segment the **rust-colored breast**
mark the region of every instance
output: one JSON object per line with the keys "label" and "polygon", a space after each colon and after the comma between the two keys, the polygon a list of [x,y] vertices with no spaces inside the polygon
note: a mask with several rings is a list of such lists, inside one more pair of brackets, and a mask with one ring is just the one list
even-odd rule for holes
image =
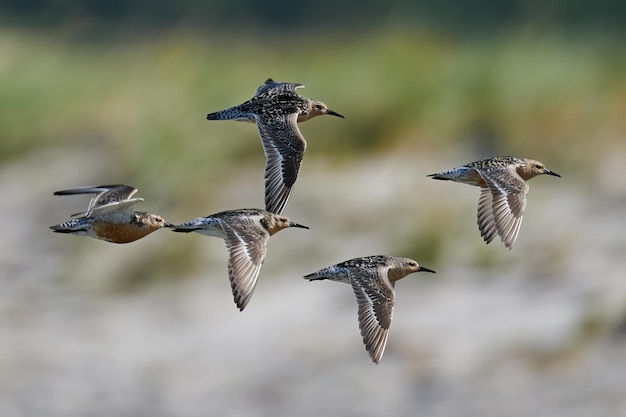
{"label": "rust-colored breast", "polygon": [[147,226],[141,227],[135,224],[127,223],[116,224],[114,223],[105,223],[101,222],[99,223],[94,223],[92,226],[94,232],[100,239],[114,243],[128,243],[140,239],[158,229]]}

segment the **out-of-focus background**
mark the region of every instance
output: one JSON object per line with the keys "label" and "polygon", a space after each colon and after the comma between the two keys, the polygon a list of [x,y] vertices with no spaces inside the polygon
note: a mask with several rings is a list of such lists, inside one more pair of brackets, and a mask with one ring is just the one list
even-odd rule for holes
{"label": "out-of-focus background", "polygon": [[[0,184],[0,416],[417,416],[626,416],[626,94],[625,3],[621,1],[363,1],[359,2],[209,1],[0,1]],[[243,314],[235,308],[227,279],[225,247],[218,239],[160,231],[132,244],[116,245],[92,239],[54,234],[47,228],[84,209],[89,197],[53,197],[54,190],[94,184],[123,183],[134,185],[145,200],[136,209],[157,212],[173,223],[231,208],[262,206],[264,156],[253,124],[205,121],[206,113],[244,102],[267,77],[306,84],[303,95],[322,100],[347,119],[320,117],[300,126],[310,145],[285,214],[312,230],[289,229],[273,237],[255,295]],[[498,240],[485,246],[475,224],[478,188],[430,180],[425,175],[485,157],[508,154],[538,159],[563,176],[532,179],[525,217],[516,246],[509,252]],[[349,286],[330,282],[305,282],[302,275],[345,259],[372,254],[409,255],[438,274],[414,274],[397,283],[397,302],[386,353],[380,365],[370,362],[359,336],[354,296]]]}

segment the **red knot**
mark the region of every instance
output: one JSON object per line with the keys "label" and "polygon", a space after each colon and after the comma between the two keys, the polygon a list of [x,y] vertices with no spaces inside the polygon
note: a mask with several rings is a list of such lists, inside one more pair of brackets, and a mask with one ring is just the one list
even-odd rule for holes
{"label": "red knot", "polygon": [[358,321],[365,348],[374,362],[378,364],[383,355],[387,341],[392,317],[395,298],[394,286],[396,281],[412,273],[422,271],[435,273],[435,271],[421,266],[413,259],[380,255],[352,259],[322,269],[303,277],[309,281],[326,279],[351,284],[358,303]]}
{"label": "red knot", "polygon": [[222,238],[229,253],[228,272],[235,303],[241,311],[246,307],[253,293],[265,257],[270,236],[285,228],[294,227],[309,229],[308,227],[291,221],[286,217],[260,209],[240,209],[226,211],[194,219],[179,225],[171,226],[175,232],[195,232],[206,235]]}
{"label": "red knot", "polygon": [[256,122],[266,158],[265,175],[265,209],[273,213],[281,214],[289,198],[293,186],[296,181],[306,147],[306,141],[296,124],[320,115],[331,115],[343,118],[345,117],[331,110],[322,102],[303,97],[296,93],[296,89],[304,87],[302,84],[278,82],[268,79],[265,84],[259,87],[251,99],[239,105],[206,115],[208,120],[230,120]]}
{"label": "red knot", "polygon": [[438,173],[429,175],[434,179],[455,181],[481,187],[481,191],[478,203],[477,223],[484,241],[488,244],[498,235],[508,250],[513,247],[519,232],[526,203],[529,187],[527,181],[538,175],[545,174],[560,177],[560,175],[546,168],[541,162],[530,159],[507,156],[490,158],[474,162]]}
{"label": "red knot", "polygon": [[139,202],[143,201],[143,198],[131,198],[138,190],[130,185],[112,185],[89,186],[53,192],[57,195],[96,194],[91,200],[86,211],[71,216],[82,216],[50,227],[54,232],[87,236],[114,243],[128,243],[139,239],[163,227],[170,226],[161,216],[146,212],[136,212],[132,210],[132,206]]}

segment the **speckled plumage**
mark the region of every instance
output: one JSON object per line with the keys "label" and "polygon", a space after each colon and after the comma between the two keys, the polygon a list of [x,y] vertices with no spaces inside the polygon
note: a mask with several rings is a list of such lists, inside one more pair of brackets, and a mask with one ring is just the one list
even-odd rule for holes
{"label": "speckled plumage", "polygon": [[296,123],[305,121],[316,116],[325,114],[344,117],[328,108],[324,103],[303,97],[296,93],[296,89],[304,87],[302,84],[278,82],[269,79],[258,88],[254,96],[249,100],[239,105],[206,115],[208,120],[232,120],[252,122],[256,122],[266,158],[265,177],[265,210],[278,214],[282,213],[290,195],[291,189],[295,183],[306,147],[306,142]]}
{"label": "speckled plumage", "polygon": [[229,253],[228,272],[235,303],[240,310],[244,309],[252,296],[265,257],[270,236],[285,228],[290,227],[309,228],[293,222],[287,218],[261,209],[239,209],[225,211],[194,219],[176,226],[171,226],[175,232],[194,232],[223,239]]}
{"label": "speckled plumage", "polygon": [[96,194],[92,198],[86,211],[71,216],[82,216],[50,227],[54,232],[87,236],[114,243],[128,243],[139,239],[161,228],[169,225],[160,215],[144,212],[134,212],[131,207],[144,199],[140,198],[131,198],[138,190],[131,186],[119,184],[113,185],[90,186],[58,191],[54,195]]}
{"label": "speckled plumage", "polygon": [[477,222],[484,241],[488,244],[498,235],[508,249],[512,248],[518,236],[527,199],[529,187],[527,181],[538,175],[544,174],[561,177],[548,169],[540,162],[532,159],[505,156],[485,159],[434,174],[428,176],[434,179],[454,181],[481,187],[481,192],[478,204]]}
{"label": "speckled plumage", "polygon": [[351,284],[358,303],[358,320],[364,345],[371,358],[375,363],[379,363],[383,355],[387,341],[395,300],[395,291],[394,286],[396,281],[412,273],[421,271],[436,272],[419,265],[416,261],[408,258],[394,257],[383,255],[376,255],[351,259],[322,269],[303,277],[309,280],[328,280],[347,283]]}

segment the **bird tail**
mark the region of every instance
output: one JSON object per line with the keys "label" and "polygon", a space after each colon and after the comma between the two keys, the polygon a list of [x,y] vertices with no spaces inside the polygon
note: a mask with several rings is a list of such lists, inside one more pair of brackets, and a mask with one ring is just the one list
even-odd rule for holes
{"label": "bird tail", "polygon": [[255,122],[254,114],[242,110],[237,106],[223,110],[207,114],[207,120],[230,120],[251,122]]}
{"label": "bird tail", "polygon": [[87,232],[87,228],[79,223],[79,219],[75,219],[52,226],[50,226],[50,229],[57,233],[62,233],[69,234],[74,233]]}
{"label": "bird tail", "polygon": [[430,178],[440,180],[449,180],[451,179],[444,174],[446,173],[437,173],[435,174],[431,174],[427,176],[430,177]]}
{"label": "bird tail", "polygon": [[325,280],[329,278],[325,276],[320,274],[323,271],[319,271],[304,276],[303,278],[309,280],[307,281],[321,280]]}
{"label": "bird tail", "polygon": [[333,265],[304,276],[303,278],[310,281],[319,280],[328,280],[347,283],[349,282],[349,280],[346,269],[340,267]]}
{"label": "bird tail", "polygon": [[172,225],[170,226],[164,226],[170,229],[174,232],[185,233],[189,233],[197,230],[201,228],[193,226],[184,227],[184,225]]}
{"label": "bird tail", "polygon": [[56,226],[51,226],[50,228],[56,233],[60,233],[69,234],[73,232],[72,230],[68,229],[64,229],[56,228]]}

